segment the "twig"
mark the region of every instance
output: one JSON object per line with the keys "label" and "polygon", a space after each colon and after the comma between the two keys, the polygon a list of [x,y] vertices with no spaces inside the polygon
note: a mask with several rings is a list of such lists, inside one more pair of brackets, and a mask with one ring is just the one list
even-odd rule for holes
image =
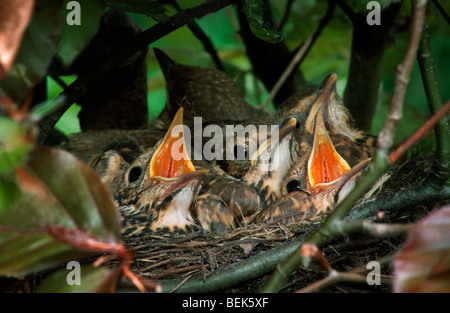
{"label": "twig", "polygon": [[[389,162],[393,163],[404,153],[426,133],[429,129],[435,125],[446,115],[448,115],[450,108],[450,101],[448,101],[441,109],[428,120],[411,136],[395,149],[389,156]],[[445,128],[446,130],[445,120],[442,120]],[[448,137],[442,140],[448,141]],[[449,154],[450,150],[448,152],[443,154],[445,155]]]}
{"label": "twig", "polygon": [[[443,101],[436,74],[436,68],[435,68],[430,45],[430,41],[428,29],[429,27],[426,18],[425,18],[422,38],[420,43],[419,50],[417,57],[424,87],[431,113],[433,114],[443,107]],[[438,121],[435,127],[436,147],[437,149],[436,154],[438,161],[448,169],[450,165],[450,123],[448,115],[447,118]]]}
{"label": "twig", "polygon": [[440,13],[449,25],[450,25],[450,18],[446,11],[444,9],[441,5],[438,0],[433,0],[433,3],[436,7]]}
{"label": "twig", "polygon": [[364,202],[355,206],[349,216],[349,218],[354,220],[359,219],[369,218],[373,216],[378,212],[382,211],[388,213],[408,208],[417,205],[427,205],[441,201],[450,199],[450,187],[437,184],[430,184],[430,180],[425,180],[424,182],[414,187],[398,191],[394,194],[382,194],[377,196],[376,201],[370,201]]}
{"label": "twig", "polygon": [[[385,171],[389,165],[388,158],[388,152],[392,144],[393,138],[397,123],[401,116],[402,112],[404,96],[418,48],[423,24],[426,0],[413,0],[413,21],[408,44],[402,64],[398,68],[396,87],[392,96],[391,107],[384,126],[380,133],[379,144],[379,150],[367,173],[362,178],[352,191],[335,209],[326,219],[324,223],[310,236],[307,242],[315,244],[319,247],[333,239],[336,234],[336,223],[342,220],[350,211],[355,202],[360,198]],[[301,264],[307,266],[311,260],[307,258],[302,258],[298,252],[292,254],[284,261],[279,266],[279,271],[275,272],[267,281],[261,290],[264,292],[277,292],[290,274]]]}
{"label": "twig", "polygon": [[[187,23],[187,25],[190,30],[194,35],[203,45],[205,49],[210,55],[212,59],[215,64],[217,69],[224,71],[224,67],[220,59],[217,54],[217,52],[214,47],[212,42],[206,34],[198,24],[194,18]],[[175,7],[178,12],[182,12],[182,9],[179,5],[176,0],[173,0],[168,2]]]}
{"label": "twig", "polygon": [[381,131],[378,138],[378,148],[382,154],[387,155],[389,150],[392,146],[395,131],[398,121],[402,118],[403,104],[407,86],[409,82],[410,76],[416,57],[420,40],[423,27],[426,5],[427,0],[413,0],[414,14],[411,26],[411,30],[407,48],[403,61],[398,67],[396,81],[390,107],[387,118]]}
{"label": "twig", "polygon": [[347,16],[352,22],[353,23],[355,23],[356,19],[356,14],[353,10],[345,1],[341,0],[335,0],[338,5],[344,12]]}
{"label": "twig", "polygon": [[[318,292],[325,289],[340,283],[345,282],[352,282],[367,283],[367,276],[363,274],[367,273],[367,265],[363,265],[347,272],[339,272],[333,269],[329,270],[328,276],[306,287],[296,291],[296,293],[307,293]],[[378,261],[381,266],[389,263],[395,258],[397,254],[393,254],[378,260]]]}
{"label": "twig", "polygon": [[288,19],[291,9],[292,5],[294,1],[292,0],[288,0],[284,12],[283,16],[277,27],[277,28],[280,32],[284,27]]}
{"label": "twig", "polygon": [[266,109],[273,100],[278,92],[281,88],[286,80],[290,75],[295,67],[299,64],[299,62],[304,56],[309,49],[313,41],[313,35],[310,35],[307,40],[303,43],[297,51],[285,70],[277,81],[263,105],[262,108]]}
{"label": "twig", "polygon": [[406,234],[412,225],[406,224],[397,224],[379,223],[375,223],[369,220],[353,220],[355,221],[343,222],[337,222],[336,227],[337,231],[341,232],[347,235],[355,233],[365,234],[375,238],[379,238],[394,237]]}

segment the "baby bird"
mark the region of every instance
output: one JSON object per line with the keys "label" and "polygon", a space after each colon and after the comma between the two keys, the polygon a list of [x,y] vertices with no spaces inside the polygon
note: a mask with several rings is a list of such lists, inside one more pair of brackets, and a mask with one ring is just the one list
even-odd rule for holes
{"label": "baby bird", "polygon": [[173,60],[160,49],[154,48],[153,50],[162,70],[166,83],[167,98],[166,105],[159,118],[166,122],[171,121],[173,117],[180,107],[184,108],[185,120],[193,120],[194,117],[202,117],[204,121],[212,121],[216,122],[223,121],[238,121],[263,118],[269,117],[267,113],[252,106],[245,100],[233,80],[228,77],[225,73],[215,69],[196,66],[190,66],[181,64]]}
{"label": "baby bird", "polygon": [[151,232],[190,232],[202,229],[214,232],[223,232],[227,229],[236,227],[236,218],[224,201],[215,197],[206,199],[200,195],[205,178],[208,173],[204,170],[196,170],[187,153],[183,131],[175,131],[177,126],[181,126],[183,122],[183,109],[179,109],[165,137],[154,146],[136,158],[128,165],[119,151],[111,150],[104,153],[105,160],[97,161],[97,164],[106,164],[108,169],[101,173],[102,178],[108,177],[116,182],[120,180],[120,186],[115,185],[115,198],[118,203],[123,227],[122,236],[133,236]]}
{"label": "baby bird", "polygon": [[335,89],[336,77],[334,73],[326,78],[320,86],[308,89],[308,93],[304,93],[302,98],[285,105],[283,114],[294,116],[300,121],[302,126],[294,130],[295,136],[299,146],[299,156],[283,180],[282,195],[279,199],[255,217],[254,222],[259,222],[283,218],[287,221],[299,221],[305,219],[315,219],[331,211],[351,190],[364,171],[374,152],[373,139],[352,127],[350,123],[351,119]]}

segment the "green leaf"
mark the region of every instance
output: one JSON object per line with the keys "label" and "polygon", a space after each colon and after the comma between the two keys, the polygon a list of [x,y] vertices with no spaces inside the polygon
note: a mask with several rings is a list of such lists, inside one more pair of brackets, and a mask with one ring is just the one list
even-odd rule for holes
{"label": "green leaf", "polygon": [[72,15],[76,13],[77,8],[67,8],[67,3],[71,0],[64,0],[63,9],[63,18],[61,32],[61,39],[57,48],[57,54],[64,68],[68,68],[79,54],[87,45],[92,38],[97,33],[100,23],[100,19],[106,8],[104,1],[100,0],[78,0],[80,7],[80,25],[69,25],[67,19],[70,19]]}
{"label": "green leaf", "polygon": [[25,162],[28,153],[33,145],[26,140],[27,132],[26,128],[22,125],[6,117],[0,117],[0,180],[3,174],[13,171],[18,166]]}
{"label": "green leaf", "polygon": [[18,188],[14,177],[11,177],[11,175],[5,174],[1,175],[0,176],[0,213],[7,207],[11,206],[11,205],[20,195],[20,191]]}
{"label": "green leaf", "polygon": [[25,163],[28,153],[31,149],[32,145],[27,138],[27,131],[24,126],[6,117],[0,117],[0,214],[6,207],[10,206],[13,202],[20,194],[14,175],[15,168]]}
{"label": "green leaf", "polygon": [[17,102],[21,99],[46,75],[49,64],[55,54],[60,34],[61,10],[62,6],[61,1],[49,0],[37,0],[31,21],[25,33],[18,53],[13,66],[8,75],[0,83],[0,88],[6,92],[13,102]]}
{"label": "green leaf", "polygon": [[[107,189],[101,182],[99,176],[87,165],[78,160],[74,156],[67,152],[46,147],[37,146],[29,154],[28,162],[22,167],[16,168],[16,175],[17,185],[21,195],[12,205],[3,209],[0,213],[0,267],[0,274],[15,275],[21,275],[45,269],[65,261],[75,260],[89,252],[95,252],[95,248],[83,249],[83,238],[96,239],[101,242],[112,243],[117,242],[120,232],[118,212],[115,203]],[[55,238],[50,230],[63,227],[73,231],[72,239],[76,244],[69,245]]]}
{"label": "green leaf", "polygon": [[271,11],[270,6],[267,0],[243,0],[243,8],[247,18],[250,27],[254,35],[261,39],[274,44],[279,43],[283,39],[281,33],[279,33],[274,24]]}
{"label": "green leaf", "polygon": [[393,287],[395,292],[423,292],[428,293],[443,292],[450,293],[450,206],[447,206],[431,213],[412,227],[409,232],[407,240],[403,248],[394,261],[394,268],[395,274]]}
{"label": "green leaf", "polygon": [[[80,266],[80,271],[79,284],[68,283],[67,279],[68,275],[71,275],[71,271],[75,271],[78,269],[68,269],[60,270],[48,276],[41,284],[36,291],[38,293],[81,293],[104,292],[110,292],[115,288],[119,274],[119,270],[109,270],[104,267],[95,267],[90,264]],[[72,273],[75,275],[78,273]]]}

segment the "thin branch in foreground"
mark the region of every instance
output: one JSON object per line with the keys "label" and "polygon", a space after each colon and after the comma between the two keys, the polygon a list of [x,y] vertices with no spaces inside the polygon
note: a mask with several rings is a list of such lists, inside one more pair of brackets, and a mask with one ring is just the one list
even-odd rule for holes
{"label": "thin branch in foreground", "polygon": [[394,150],[389,156],[389,162],[393,163],[398,160],[399,157],[404,153],[409,150],[410,147],[414,144],[431,128],[435,125],[446,115],[448,115],[448,111],[450,110],[450,99],[441,109],[428,120],[411,136]]}
{"label": "thin branch in foreground", "polygon": [[[307,293],[318,292],[325,289],[344,282],[349,282],[356,283],[354,282],[363,283],[367,283],[367,265],[365,264],[347,272],[339,272],[333,269],[329,270],[328,276],[306,287],[296,291],[296,293]],[[391,263],[397,254],[393,254],[378,260],[380,266]],[[387,281],[390,282],[391,280]]]}
{"label": "thin branch in foreground", "polygon": [[[436,68],[434,64],[430,42],[427,19],[425,18],[422,36],[417,57],[418,62],[421,75],[430,110],[432,114],[436,113],[439,109],[443,107],[443,101],[436,73]],[[436,149],[436,155],[439,162],[448,168],[450,165],[450,129],[449,116],[447,118],[439,121],[435,127]]]}
{"label": "thin branch in foreground", "polygon": [[411,26],[411,30],[407,48],[402,62],[398,67],[395,85],[390,107],[387,117],[378,138],[378,148],[386,155],[389,150],[392,146],[395,130],[398,122],[401,118],[403,109],[404,99],[412,70],[416,57],[423,28],[427,0],[413,0],[414,15]]}
{"label": "thin branch in foreground", "polygon": [[450,25],[450,17],[442,6],[439,2],[438,0],[433,0],[433,3],[436,7],[447,23]]}

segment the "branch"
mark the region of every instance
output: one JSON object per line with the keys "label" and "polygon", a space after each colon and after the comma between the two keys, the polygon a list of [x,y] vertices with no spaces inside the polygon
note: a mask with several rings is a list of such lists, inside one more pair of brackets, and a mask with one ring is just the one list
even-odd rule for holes
{"label": "branch", "polygon": [[385,49],[387,43],[389,39],[390,30],[394,24],[402,2],[391,3],[391,4],[381,12],[382,17],[382,21],[381,25],[368,25],[365,14],[361,13],[346,13],[353,14],[352,21],[353,27],[351,53],[347,83],[344,93],[344,104],[349,109],[350,113],[354,119],[356,127],[369,133],[378,101]]}
{"label": "branch", "polygon": [[95,70],[77,78],[73,83],[66,88],[60,96],[65,95],[66,97],[64,103],[56,112],[42,120],[40,124],[40,131],[39,142],[44,142],[47,137],[59,119],[66,110],[85,93],[88,88],[108,74],[109,70],[113,68],[141,49],[145,48],[150,44],[186,24],[191,20],[195,18],[200,18],[210,13],[215,12],[237,1],[238,0],[216,0],[214,1],[206,1],[201,5],[187,9],[170,17],[168,21],[164,23],[159,23],[139,34],[123,44],[121,48],[116,51]]}
{"label": "branch", "polygon": [[[391,107],[384,126],[380,133],[379,146],[378,152],[368,171],[361,179],[352,191],[335,209],[326,219],[324,223],[309,237],[306,243],[311,243],[320,247],[334,238],[336,234],[336,224],[347,216],[354,204],[361,196],[367,192],[370,188],[386,170],[390,164],[387,159],[389,150],[392,144],[395,129],[402,112],[405,92],[417,51],[422,30],[426,0],[413,0],[413,21],[408,44],[402,64],[399,67],[396,84],[392,98]],[[268,280],[262,288],[262,292],[277,292],[281,286],[295,269],[301,264],[308,265],[311,260],[303,257],[296,251],[278,266],[277,270]]]}
{"label": "branch", "polygon": [[[297,291],[297,293],[307,293],[318,292],[325,289],[340,283],[345,282],[352,282],[367,283],[367,265],[363,265],[356,268],[352,270],[345,272],[339,272],[333,269],[329,271],[328,276],[323,279]],[[389,264],[397,256],[394,254],[383,258],[377,261],[382,265]]]}
{"label": "branch", "polygon": [[[424,87],[431,113],[433,114],[440,110],[443,106],[443,101],[436,74],[436,69],[434,65],[430,43],[428,28],[429,27],[425,17],[425,21],[423,29],[423,33],[417,57]],[[436,153],[438,161],[448,169],[450,166],[450,122],[448,116],[438,122],[435,127],[436,146],[437,150]]]}
{"label": "branch", "polygon": [[426,5],[427,0],[413,0],[414,14],[411,26],[411,30],[406,53],[402,62],[397,69],[397,74],[393,97],[391,99],[391,104],[388,116],[378,138],[378,148],[387,155],[387,151],[391,148],[394,136],[394,133],[398,122],[402,116],[404,97],[406,92],[406,88],[408,84],[417,53],[423,27]]}
{"label": "branch", "polygon": [[422,205],[427,205],[441,201],[450,199],[450,186],[442,186],[438,188],[430,184],[422,183],[414,187],[399,191],[394,194],[386,194],[378,195],[376,201],[370,201],[359,204],[353,208],[351,214],[349,215],[349,219],[361,219],[373,217],[375,215],[379,212],[385,212],[388,214],[392,212],[410,208],[413,206]]}
{"label": "branch", "polygon": [[449,25],[450,25],[450,18],[446,11],[445,10],[439,2],[438,0],[433,0],[433,3],[436,7],[440,13]]}
{"label": "branch", "polygon": [[[217,69],[224,71],[225,69],[220,59],[217,54],[217,52],[214,47],[213,44],[207,35],[203,30],[198,24],[194,18],[187,23],[188,27],[195,37],[201,42],[205,49],[210,55],[212,59],[215,64]],[[168,1],[179,12],[183,11],[179,5],[176,0]]]}
{"label": "branch", "polygon": [[394,237],[406,234],[412,225],[406,224],[397,224],[379,223],[375,223],[369,220],[352,220],[354,221],[342,222],[342,221],[335,223],[336,231],[347,235],[355,233],[363,234],[368,235],[374,238],[385,238]]}
{"label": "branch", "polygon": [[283,16],[277,27],[278,30],[282,31],[288,19],[294,0],[288,0],[287,5],[286,3],[286,8],[285,8]]}
{"label": "branch", "polygon": [[[428,120],[411,136],[400,145],[390,154],[389,159],[390,162],[393,163],[415,143],[431,128],[436,125],[442,125],[444,129],[447,133],[447,136],[444,135],[442,139],[439,136],[439,139],[445,142],[449,141],[448,135],[450,134],[448,130],[447,122],[445,118],[443,119],[444,115],[448,118],[448,113],[450,109],[450,100],[445,105],[440,108],[438,112],[437,112]],[[438,154],[438,160],[442,163],[448,165],[448,161],[444,159],[450,155],[450,150],[446,150]],[[442,143],[439,140],[438,143]],[[439,133],[439,130],[436,132]],[[435,135],[438,137],[438,134]]]}

